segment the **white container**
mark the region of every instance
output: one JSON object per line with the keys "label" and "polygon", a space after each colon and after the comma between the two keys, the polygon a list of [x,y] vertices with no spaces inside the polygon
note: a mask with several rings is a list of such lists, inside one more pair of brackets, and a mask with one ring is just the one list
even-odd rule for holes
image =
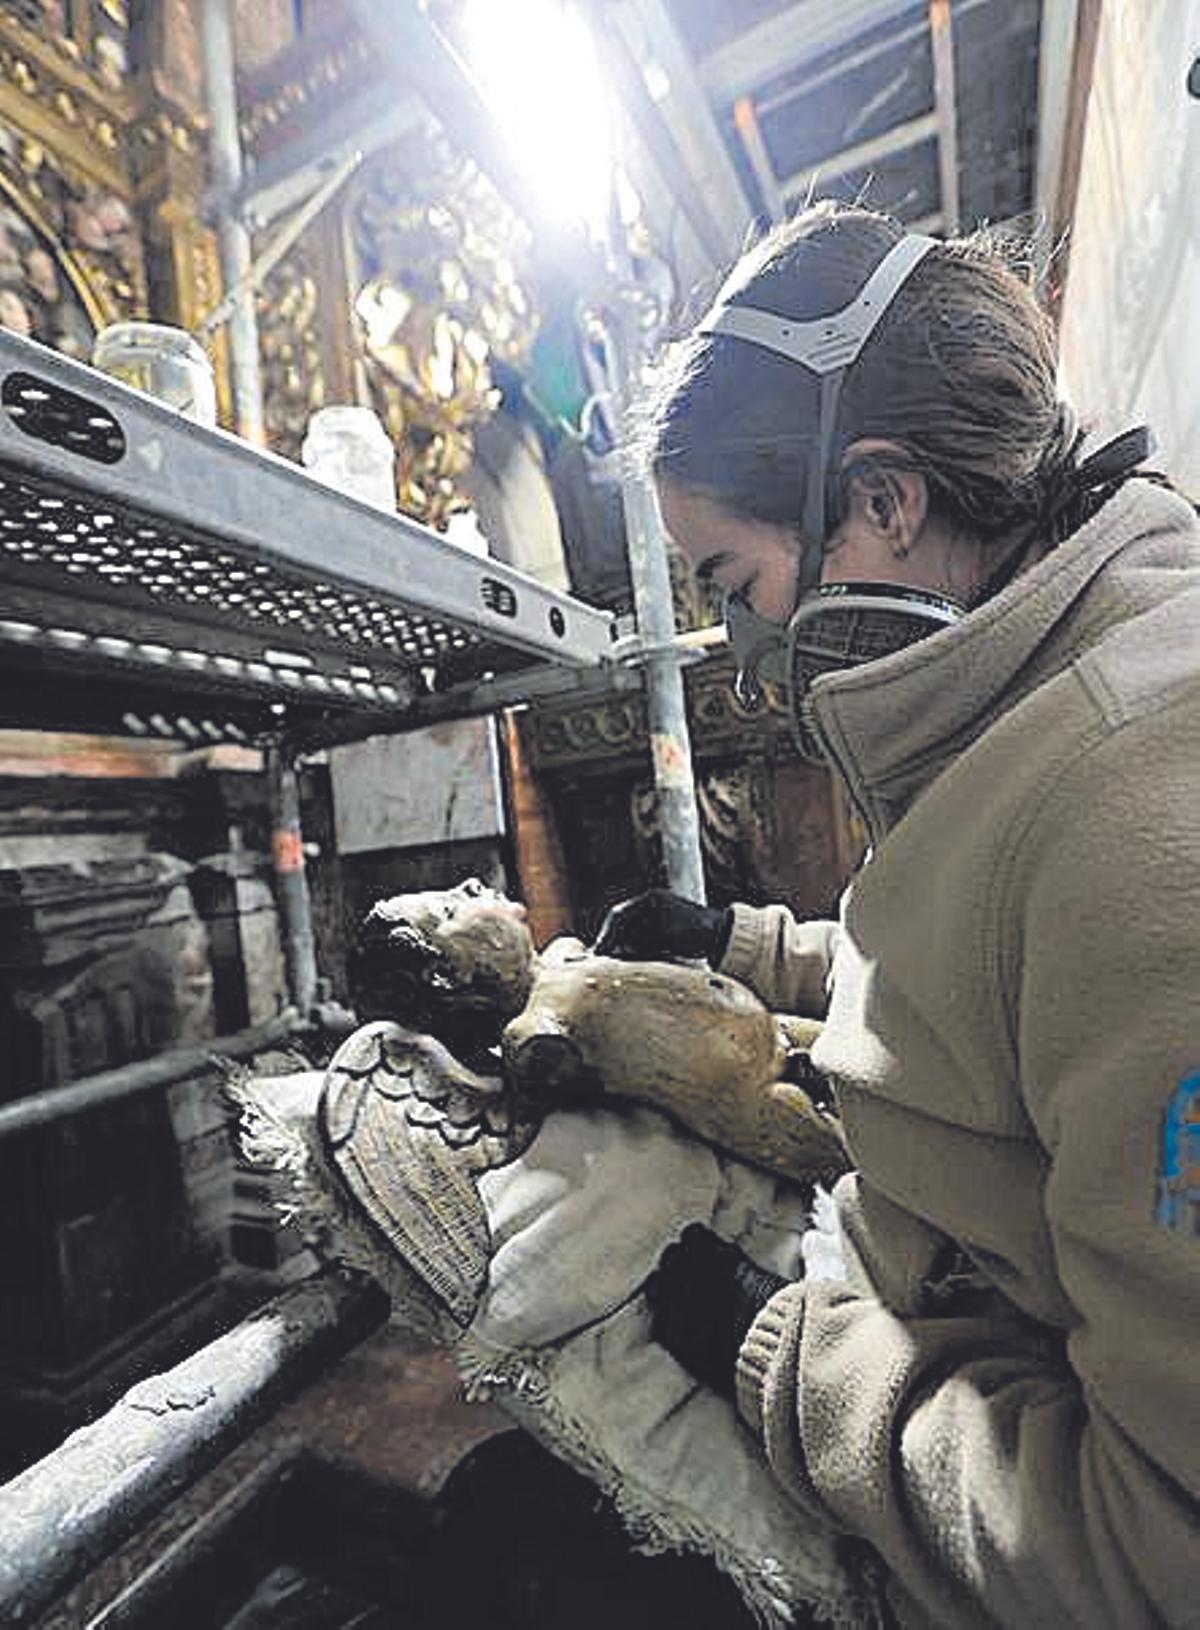
{"label": "white container", "polygon": [[381,421],[371,408],[358,405],[335,405],[320,409],[312,415],[301,451],[303,463],[315,477],[349,496],[391,512],[396,509],[395,449]]}
{"label": "white container", "polygon": [[92,366],[172,407],[186,417],[211,429],[217,422],[216,395],[213,369],[206,352],[194,337],[184,329],[139,320],[111,324],[98,334],[93,345]]}

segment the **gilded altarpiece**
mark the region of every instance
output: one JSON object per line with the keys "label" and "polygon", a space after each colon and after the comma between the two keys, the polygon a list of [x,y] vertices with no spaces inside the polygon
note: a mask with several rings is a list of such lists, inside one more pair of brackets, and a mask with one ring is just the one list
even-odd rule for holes
{"label": "gilded altarpiece", "polygon": [[202,216],[206,181],[202,116],[171,98],[165,63],[175,45],[155,7],[135,31],[124,0],[25,0],[0,6],[0,324],[69,354],[86,359],[96,330],[121,318],[147,316],[193,328],[221,294],[214,239]]}
{"label": "gilded altarpiece", "polygon": [[[521,269],[530,249],[529,232],[472,161],[456,150],[427,112],[414,107],[413,117],[381,147],[369,153],[277,266],[261,291],[258,313],[266,421],[272,450],[296,458],[310,412],[327,403],[358,401],[375,407],[397,451],[397,503],[400,510],[440,530],[469,503],[464,480],[473,462],[473,431],[498,408],[495,363],[520,371],[536,334],[536,312]],[[370,108],[407,90],[382,83],[378,61],[339,6],[314,6],[306,31],[239,83],[243,140],[250,163],[268,168],[286,154],[319,152],[324,131],[335,141],[347,107]],[[256,234],[255,249],[261,253],[288,223],[284,213]]]}

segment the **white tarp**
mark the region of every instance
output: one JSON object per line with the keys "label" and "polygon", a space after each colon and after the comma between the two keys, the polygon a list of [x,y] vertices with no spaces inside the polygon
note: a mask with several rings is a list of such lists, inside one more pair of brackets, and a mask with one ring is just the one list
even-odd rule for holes
{"label": "white tarp", "polygon": [[1200,0],[1105,0],[1088,112],[1062,319],[1061,348],[1064,391],[1085,417],[1114,430],[1139,422],[1150,423],[1159,444],[1155,460],[1193,499],[1200,499],[1200,103],[1187,92],[1188,71],[1200,50]]}

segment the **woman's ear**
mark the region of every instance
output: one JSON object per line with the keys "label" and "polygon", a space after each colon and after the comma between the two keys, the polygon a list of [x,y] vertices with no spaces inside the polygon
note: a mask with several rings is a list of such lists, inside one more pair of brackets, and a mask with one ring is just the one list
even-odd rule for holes
{"label": "woman's ear", "polygon": [[892,552],[902,557],[910,551],[924,527],[928,512],[928,488],[923,474],[890,461],[905,457],[902,449],[890,442],[865,440],[854,443],[847,450],[842,467],[847,486],[847,509],[849,518],[886,542]]}

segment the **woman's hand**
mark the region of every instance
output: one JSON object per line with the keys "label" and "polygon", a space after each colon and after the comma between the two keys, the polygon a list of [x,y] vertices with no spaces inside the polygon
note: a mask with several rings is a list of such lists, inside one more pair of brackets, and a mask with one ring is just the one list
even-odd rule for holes
{"label": "woman's hand", "polygon": [[608,912],[592,948],[595,954],[629,960],[705,959],[714,967],[719,963],[727,945],[732,927],[732,909],[706,906],[666,890],[654,889],[617,904]]}
{"label": "woman's hand", "polygon": [[652,1311],[651,1338],[665,1348],[694,1377],[727,1398],[734,1398],[738,1352],[760,1309],[788,1281],[760,1267],[738,1247],[698,1224],[693,1224],[661,1255],[656,1272],[647,1283],[646,1296]]}

